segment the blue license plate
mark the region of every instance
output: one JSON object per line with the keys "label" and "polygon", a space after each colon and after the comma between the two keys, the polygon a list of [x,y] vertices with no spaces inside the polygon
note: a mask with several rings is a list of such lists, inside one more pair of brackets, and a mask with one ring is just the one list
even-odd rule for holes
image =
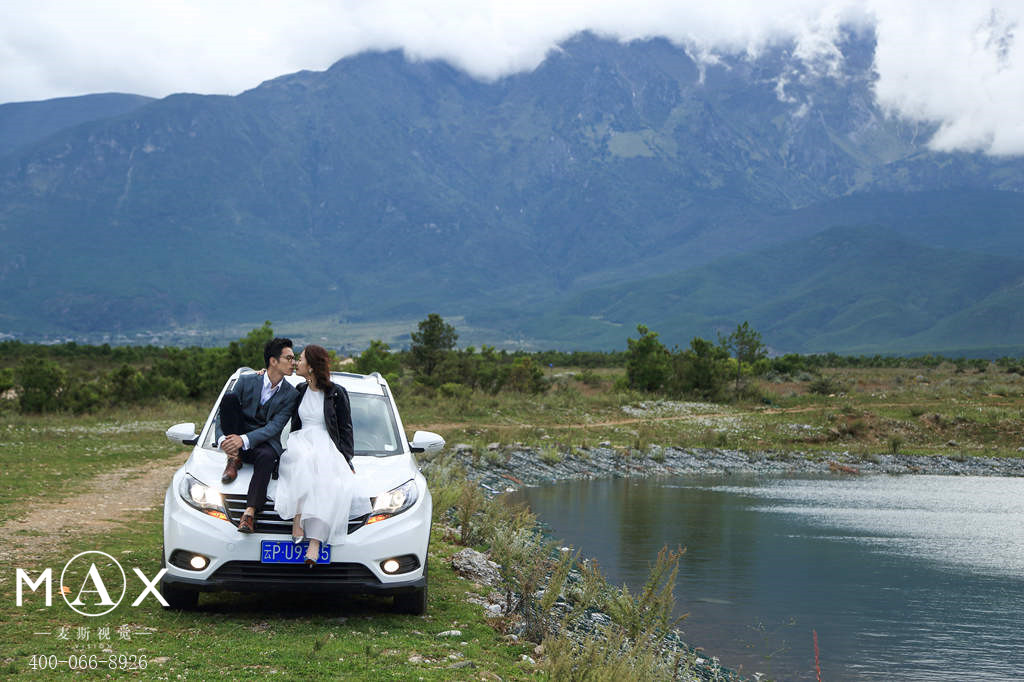
{"label": "blue license plate", "polygon": [[[308,540],[296,546],[289,540],[261,540],[261,563],[276,563],[289,564],[293,563],[300,564],[304,562],[305,556],[309,544]],[[330,545],[321,545],[320,554],[316,563],[330,563]]]}

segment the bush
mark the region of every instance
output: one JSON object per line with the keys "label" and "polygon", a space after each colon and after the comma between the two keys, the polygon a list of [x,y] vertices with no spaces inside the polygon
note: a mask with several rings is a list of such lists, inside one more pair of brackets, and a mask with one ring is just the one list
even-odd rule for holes
{"label": "bush", "polygon": [[14,374],[18,391],[19,405],[22,412],[48,412],[60,410],[61,405],[60,396],[64,389],[67,375],[63,368],[51,360],[35,360],[26,357],[17,367]]}
{"label": "bush", "polygon": [[667,383],[670,374],[671,364],[669,352],[658,339],[658,334],[649,330],[646,326],[642,325],[636,326],[640,339],[627,339],[628,345],[626,367],[628,383],[631,388],[644,391],[656,391],[660,389]]}
{"label": "bush", "polygon": [[821,395],[831,395],[841,393],[844,387],[835,377],[828,375],[819,375],[810,382],[807,389],[811,393]]}
{"label": "bush", "polygon": [[607,608],[612,621],[619,625],[634,643],[657,645],[683,618],[672,620],[672,613],[675,605],[674,590],[679,562],[685,551],[681,548],[673,551],[664,546],[659,552],[658,556],[641,591],[635,597],[625,585],[609,601]]}
{"label": "bush", "polygon": [[671,377],[667,387],[669,394],[676,396],[690,396],[706,400],[722,400],[730,366],[727,350],[699,337],[695,337],[686,351],[676,353],[672,356]]}
{"label": "bush", "polygon": [[107,402],[106,397],[107,393],[104,386],[99,381],[76,381],[70,383],[61,394],[60,399],[61,408],[79,414],[91,412],[102,408]]}
{"label": "bush", "polygon": [[523,393],[536,394],[544,392],[548,385],[541,367],[530,357],[522,357],[514,360],[511,365],[503,368],[502,379],[502,386],[507,389]]}
{"label": "bush", "polygon": [[579,555],[568,551],[558,551],[552,541],[545,540],[541,532],[533,528],[516,528],[505,526],[496,529],[491,549],[492,556],[499,566],[506,602],[506,613],[517,613],[523,618],[524,636],[528,641],[541,642],[549,632],[548,612],[561,594],[569,574]]}
{"label": "bush", "polygon": [[15,387],[14,373],[12,369],[8,368],[0,369],[0,394],[3,394]]}
{"label": "bush", "polygon": [[402,370],[400,358],[396,355],[390,352],[390,345],[381,340],[371,340],[370,345],[361,354],[354,358],[352,369],[355,373],[368,374],[379,372],[391,384],[401,376]]}

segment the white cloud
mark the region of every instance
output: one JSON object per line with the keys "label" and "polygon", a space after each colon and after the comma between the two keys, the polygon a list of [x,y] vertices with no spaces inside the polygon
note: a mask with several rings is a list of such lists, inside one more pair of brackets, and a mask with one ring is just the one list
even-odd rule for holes
{"label": "white cloud", "polygon": [[755,56],[770,45],[793,40],[796,54],[816,72],[837,72],[842,61],[835,44],[844,25],[873,26],[878,37],[876,93],[880,103],[894,114],[937,122],[940,128],[932,143],[935,148],[980,150],[995,154],[1024,154],[1024,49],[1021,45],[1024,3],[1001,0],[824,0],[737,1],[713,3],[672,0],[543,0],[341,0],[294,0],[288,3],[266,0],[178,0],[173,3],[149,3],[136,0],[34,0],[0,5],[0,102],[113,91],[161,96],[178,91],[235,94],[264,80],[302,69],[323,69],[342,57],[368,49],[402,48],[412,58],[442,58],[480,78],[490,79],[536,67],[561,40],[585,29],[622,40],[663,36],[712,62],[721,53],[744,53]]}
{"label": "white cloud", "polygon": [[912,13],[889,12],[880,16],[877,26],[878,41],[875,63],[879,76],[875,91],[879,102],[897,114],[938,123],[940,127],[930,143],[933,149],[979,151],[998,154],[1024,154],[1024,4],[1005,2],[932,2],[915,5],[920,11]]}

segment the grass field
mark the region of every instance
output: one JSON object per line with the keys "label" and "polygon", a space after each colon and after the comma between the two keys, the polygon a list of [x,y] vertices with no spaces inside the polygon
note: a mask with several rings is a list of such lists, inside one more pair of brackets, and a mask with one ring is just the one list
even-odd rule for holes
{"label": "grass field", "polygon": [[960,456],[1020,456],[1024,440],[1024,376],[1002,372],[992,364],[987,371],[958,371],[952,363],[929,369],[850,369],[825,371],[826,384],[835,390],[815,394],[816,377],[757,380],[747,392],[752,397],[726,404],[666,400],[655,396],[611,390],[622,370],[598,370],[599,383],[587,385],[577,379],[582,373],[571,368],[552,371],[553,388],[541,396],[473,394],[454,401],[414,394],[403,400],[403,416],[409,428],[426,428],[443,434],[450,443],[463,442],[475,445],[516,441],[537,446],[551,441],[569,447],[584,447],[606,441],[616,446],[643,448],[650,444],[774,451],[933,454]]}
{"label": "grass field", "polygon": [[[186,453],[162,435],[173,422],[204,421],[208,404],[165,404],[77,417],[66,415],[22,416],[5,404],[0,442],[0,673],[28,680],[55,676],[55,672],[32,669],[33,655],[60,658],[60,675],[69,674],[68,657],[87,666],[94,655],[96,669],[79,673],[89,678],[132,676],[159,679],[250,679],[261,674],[297,678],[466,680],[543,678],[545,674],[521,657],[533,654],[533,644],[510,644],[466,594],[481,589],[455,575],[448,560],[460,548],[438,531],[432,535],[429,608],[425,617],[392,615],[387,600],[228,594],[203,595],[198,612],[165,612],[151,596],[134,608],[127,598],[107,616],[89,618],[73,612],[55,592],[52,607],[44,607],[41,593],[27,593],[23,607],[15,606],[15,570],[22,567],[35,577],[46,567],[53,568],[55,591],[62,566],[79,551],[101,550],[117,558],[129,573],[129,596],[133,598],[143,587],[129,569],[154,577],[159,569],[162,491]],[[427,429],[441,433],[450,444],[518,441],[533,445],[589,446],[604,441],[629,448],[653,444],[804,452],[902,452],[922,454],[1019,456],[1024,437],[1024,378],[996,370],[959,372],[952,365],[923,370],[848,370],[827,372],[829,393],[813,393],[814,378],[759,381],[745,401],[727,404],[674,401],[611,389],[618,372],[603,370],[584,384],[575,369],[552,370],[553,387],[542,396],[469,394],[452,400],[398,388],[406,430]],[[121,670],[120,655],[147,658],[146,670]],[[458,637],[438,637],[451,629],[462,631]],[[145,500],[131,499],[143,487]]]}
{"label": "grass field", "polygon": [[[85,524],[81,516],[104,515],[103,507],[83,508],[58,527],[19,528],[9,520],[0,531],[6,550],[0,565],[0,675],[22,680],[69,675],[68,660],[88,666],[91,656],[96,669],[78,672],[88,678],[139,676],[155,679],[250,679],[262,675],[278,675],[282,679],[318,678],[363,679],[369,670],[377,680],[459,680],[496,678],[489,671],[500,672],[501,679],[527,679],[537,673],[519,657],[534,646],[510,645],[484,618],[480,607],[465,600],[474,585],[456,576],[449,566],[450,556],[459,549],[435,532],[431,543],[429,610],[425,617],[391,614],[390,600],[379,598],[327,599],[314,595],[208,593],[194,612],[166,612],[151,595],[136,608],[129,605],[145,586],[130,571],[134,566],[150,579],[160,570],[162,493],[158,487],[148,509],[114,515],[103,524]],[[108,496],[130,496],[132,483],[143,478],[147,464],[167,471],[163,486],[186,455],[162,435],[168,424],[179,419],[174,408],[166,406],[154,412],[85,418],[53,416],[17,419],[8,433],[18,434],[2,452],[5,477],[3,518],[12,520],[41,507],[55,514],[104,492],[93,489],[105,470],[122,468],[129,473]],[[80,551],[101,550],[119,561],[128,575],[127,596],[111,614],[90,618],[75,612],[59,597],[59,575],[65,563]],[[46,608],[42,590],[24,593],[23,607],[16,606],[16,568],[25,569],[34,580],[47,566],[53,570],[53,605]],[[146,658],[146,670],[121,670],[121,655]],[[60,658],[58,671],[38,669],[39,655]],[[461,636],[438,638],[439,632],[461,630]],[[25,462],[19,451],[44,462]]]}

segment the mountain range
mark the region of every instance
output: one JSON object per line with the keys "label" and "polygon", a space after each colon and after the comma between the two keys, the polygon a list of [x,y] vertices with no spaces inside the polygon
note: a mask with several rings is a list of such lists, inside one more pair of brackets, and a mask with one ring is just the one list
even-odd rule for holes
{"label": "mountain range", "polygon": [[0,106],[0,332],[27,339],[58,335],[71,338],[159,329],[217,328],[266,318],[293,329],[312,318],[336,319],[339,343],[347,325],[414,323],[432,311],[465,320],[468,340],[571,349],[622,348],[641,322],[679,346],[749,320],[776,352],[1013,352],[1024,347],[1024,212],[1024,159],[929,151],[926,143],[936,126],[897,119],[880,109],[873,95],[873,34],[851,32],[843,39],[841,68],[821,71],[795,57],[791,46],[704,63],[662,38],[621,44],[584,33],[564,43],[534,70],[485,83],[441,61],[411,61],[400,52],[368,52],[341,60],[326,71],[284,75],[236,96],[174,95],[161,99],[105,94]]}

